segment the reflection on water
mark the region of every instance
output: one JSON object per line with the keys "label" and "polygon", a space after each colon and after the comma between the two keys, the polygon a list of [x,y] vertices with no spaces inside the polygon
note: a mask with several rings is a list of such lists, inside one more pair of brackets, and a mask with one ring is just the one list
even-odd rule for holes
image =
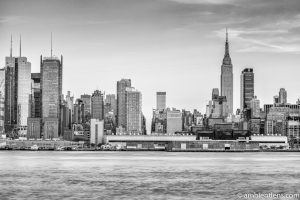
{"label": "reflection on water", "polygon": [[276,152],[264,153],[207,153],[201,152],[197,153],[151,152],[36,152],[0,151],[0,199],[237,199],[236,193],[266,193],[270,192],[277,193],[300,193],[300,153],[280,153]]}

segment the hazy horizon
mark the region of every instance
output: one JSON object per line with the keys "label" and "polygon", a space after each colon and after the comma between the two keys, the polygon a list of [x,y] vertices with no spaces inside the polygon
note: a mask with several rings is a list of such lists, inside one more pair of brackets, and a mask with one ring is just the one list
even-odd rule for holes
{"label": "hazy horizon", "polygon": [[300,0],[266,0],[262,1],[232,0],[112,0],[91,1],[71,0],[60,1],[32,0],[26,1],[4,0],[0,2],[0,41],[2,45],[0,52],[3,68],[5,64],[5,56],[9,56],[10,48],[10,35],[13,34],[13,56],[19,56],[19,34],[22,34],[22,56],[27,57],[32,64],[32,72],[39,72],[40,55],[50,56],[50,36],[53,32],[53,54],[58,56],[63,55],[64,59],[63,74],[63,90],[64,96],[69,89],[76,99],[82,94],[91,94],[95,89],[116,94],[116,82],[123,78],[131,78],[132,86],[142,92],[143,99],[142,103],[143,111],[149,124],[152,116],[152,108],[156,107],[156,91],[167,91],[167,106],[179,109],[197,109],[204,113],[206,104],[210,101],[212,88],[220,88],[221,63],[224,55],[225,35],[225,28],[228,27],[230,54],[233,62],[234,94],[234,111],[240,106],[240,73],[245,68],[253,68],[255,75],[255,94],[261,102],[261,108],[264,104],[273,102],[273,96],[278,94],[280,88],[286,88],[288,103],[295,103],[300,94],[298,93],[300,84],[298,80],[300,57]]}

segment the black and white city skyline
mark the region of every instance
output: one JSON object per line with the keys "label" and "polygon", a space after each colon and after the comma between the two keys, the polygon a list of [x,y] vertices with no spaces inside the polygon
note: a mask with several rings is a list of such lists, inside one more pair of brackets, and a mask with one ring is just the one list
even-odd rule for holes
{"label": "black and white city skyline", "polygon": [[172,107],[190,109],[196,108],[203,112],[211,93],[211,88],[220,88],[220,77],[222,60],[224,55],[225,31],[226,26],[229,33],[230,53],[233,65],[233,110],[239,107],[240,91],[240,73],[245,68],[253,68],[255,75],[255,94],[262,104],[272,102],[274,95],[278,93],[280,88],[285,88],[288,93],[288,102],[294,103],[299,96],[298,92],[299,83],[294,81],[297,77],[300,48],[298,35],[300,23],[299,2],[295,0],[285,1],[257,1],[253,2],[243,1],[199,1],[195,0],[187,1],[174,0],[144,1],[119,1],[92,1],[86,2],[78,1],[66,2],[56,1],[50,3],[46,1],[1,1],[0,25],[1,29],[0,38],[2,46],[0,53],[1,57],[9,56],[10,40],[10,35],[13,34],[13,56],[19,56],[19,34],[22,34],[22,53],[32,64],[32,72],[39,72],[39,55],[50,55],[50,35],[53,31],[53,54],[58,56],[63,55],[65,59],[63,73],[63,91],[65,95],[69,89],[76,98],[85,93],[92,94],[94,90],[99,89],[108,93],[116,93],[116,82],[122,78],[130,78],[135,86],[143,93],[143,111],[150,120],[152,108],[155,108],[155,91],[167,91],[167,106]]}
{"label": "black and white city skyline", "polygon": [[299,199],[300,169],[300,83],[299,79],[300,49],[300,0],[79,0],[0,0],[0,195],[0,199],[203,199]]}

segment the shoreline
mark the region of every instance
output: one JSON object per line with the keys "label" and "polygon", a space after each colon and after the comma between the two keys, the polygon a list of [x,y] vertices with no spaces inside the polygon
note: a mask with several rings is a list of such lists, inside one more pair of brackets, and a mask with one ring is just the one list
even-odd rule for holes
{"label": "shoreline", "polygon": [[96,150],[92,149],[72,150],[60,150],[48,149],[50,150],[44,149],[39,150],[21,149],[0,149],[0,151],[32,151],[30,152],[39,151],[46,151],[65,152],[83,152],[81,151],[92,152],[96,151],[99,152],[110,152],[129,151],[133,151],[138,152],[136,151],[141,151],[146,152],[144,151],[153,152],[159,151],[160,153],[161,151],[168,152],[221,152],[234,153],[253,152],[300,152],[300,149],[279,150],[191,150],[193,149],[185,150],[178,150],[180,149],[174,150],[154,149],[135,149],[115,150]]}

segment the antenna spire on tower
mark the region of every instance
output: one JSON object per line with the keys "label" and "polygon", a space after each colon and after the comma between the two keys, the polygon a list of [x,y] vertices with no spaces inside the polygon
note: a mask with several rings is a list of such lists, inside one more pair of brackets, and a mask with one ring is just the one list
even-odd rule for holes
{"label": "antenna spire on tower", "polygon": [[10,52],[10,57],[12,57],[12,33],[11,35],[11,39]]}
{"label": "antenna spire on tower", "polygon": [[20,58],[21,56],[21,33],[20,36],[20,51],[19,49],[20,53]]}
{"label": "antenna spire on tower", "polygon": [[226,26],[226,42],[228,42],[228,30]]}
{"label": "antenna spire on tower", "polygon": [[52,57],[52,31],[51,33],[51,59]]}
{"label": "antenna spire on tower", "polygon": [[229,49],[228,36],[228,30],[226,26],[226,36],[225,49],[225,55],[228,56],[229,56]]}

